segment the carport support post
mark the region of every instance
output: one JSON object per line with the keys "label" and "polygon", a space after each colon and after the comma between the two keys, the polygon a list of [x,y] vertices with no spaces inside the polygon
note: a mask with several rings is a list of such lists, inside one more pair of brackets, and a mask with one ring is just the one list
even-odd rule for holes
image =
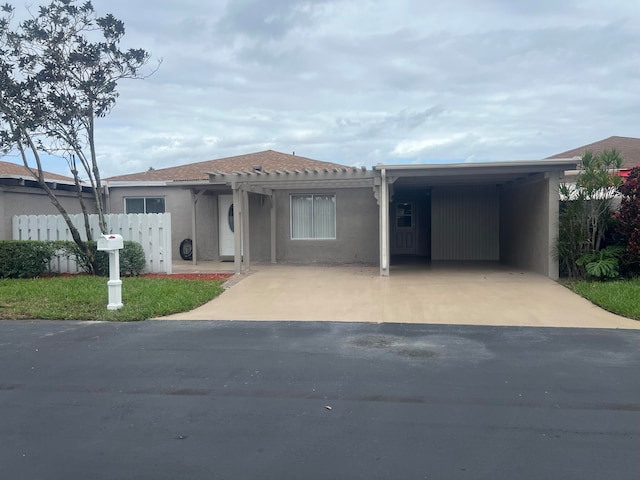
{"label": "carport support post", "polygon": [[556,248],[559,231],[559,216],[560,194],[559,190],[560,178],[560,172],[555,171],[546,173],[548,181],[548,208],[549,216],[548,223],[549,227],[548,244],[548,275],[550,279],[557,281],[559,278],[559,262],[554,253]]}
{"label": "carport support post", "polygon": [[242,249],[243,263],[246,271],[250,270],[250,233],[249,210],[249,202],[248,191],[243,189],[241,192],[242,194],[242,224],[243,222],[242,231],[243,236]]}
{"label": "carport support post", "polygon": [[379,200],[379,232],[380,238],[380,276],[389,276],[389,256],[390,252],[389,245],[389,190],[387,180],[386,171],[383,167],[381,170],[381,180]]}
{"label": "carport support post", "polygon": [[276,214],[276,193],[277,192],[273,191],[270,196],[270,214],[271,228],[270,232],[271,236],[271,263],[277,263],[276,246],[277,237],[276,232],[277,219]]}
{"label": "carport support post", "polygon": [[233,192],[234,218],[233,217],[234,225],[234,269],[236,274],[242,274],[242,226],[241,217],[242,213],[241,196],[238,185],[234,182],[232,186]]}

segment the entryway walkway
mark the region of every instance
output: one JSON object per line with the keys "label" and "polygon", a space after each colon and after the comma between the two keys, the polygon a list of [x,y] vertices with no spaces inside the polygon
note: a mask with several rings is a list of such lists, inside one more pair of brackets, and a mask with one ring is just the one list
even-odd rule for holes
{"label": "entryway walkway", "polygon": [[485,264],[456,266],[451,264],[421,268],[398,266],[392,268],[391,277],[380,277],[378,267],[354,266],[314,266],[260,265],[250,274],[233,278],[227,291],[212,301],[192,311],[168,316],[163,319],[208,320],[255,320],[324,321],[494,325],[640,329],[640,322],[615,315],[603,310],[558,284],[541,275],[515,270],[497,264]]}

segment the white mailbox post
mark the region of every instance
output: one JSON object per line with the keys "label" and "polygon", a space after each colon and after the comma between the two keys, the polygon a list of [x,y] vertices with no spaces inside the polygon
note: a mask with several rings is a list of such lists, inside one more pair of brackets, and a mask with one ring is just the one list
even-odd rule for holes
{"label": "white mailbox post", "polygon": [[107,235],[101,235],[97,242],[97,250],[103,251],[107,251],[109,255],[109,281],[107,282],[108,288],[108,301],[107,310],[117,310],[123,306],[122,300],[121,289],[122,281],[120,280],[119,255],[119,250],[124,247],[122,235],[110,234]]}

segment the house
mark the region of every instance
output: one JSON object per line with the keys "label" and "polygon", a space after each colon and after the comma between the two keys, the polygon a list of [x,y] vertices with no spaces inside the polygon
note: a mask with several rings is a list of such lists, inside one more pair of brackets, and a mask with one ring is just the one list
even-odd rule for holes
{"label": "house", "polygon": [[559,179],[563,173],[576,167],[576,159],[555,159],[521,162],[499,162],[432,165],[377,165],[371,169],[349,167],[271,151],[257,153],[105,179],[107,204],[111,213],[172,212],[173,247],[176,252],[182,240],[189,237],[193,243],[193,260],[233,260],[238,273],[247,270],[253,261],[299,263],[363,263],[380,265],[380,275],[388,276],[395,261],[497,261],[557,278],[559,268],[552,252],[558,229]]}
{"label": "house", "polygon": [[[621,176],[625,176],[633,167],[640,166],[640,138],[613,136],[611,137],[586,145],[553,155],[547,158],[550,159],[573,158],[580,159],[585,152],[590,151],[594,154],[597,154],[607,150],[615,149],[623,155],[623,163],[620,172]],[[577,174],[577,170],[572,172],[567,172],[566,178],[569,180]]]}
{"label": "house", "polygon": [[[59,214],[47,194],[24,166],[10,162],[0,161],[0,239],[7,240],[12,239],[12,219],[14,215],[55,215]],[[53,190],[63,207],[71,214],[82,213],[77,197],[77,190],[73,178],[48,172],[44,172],[46,184]],[[82,192],[91,214],[95,212],[95,203],[89,186],[82,186]]]}
{"label": "house", "polygon": [[[207,171],[215,171],[228,174],[239,171],[260,171],[265,173],[280,170],[292,171],[313,168],[346,168],[341,165],[268,150],[260,152],[125,175],[116,176],[104,179],[107,212],[112,213],[159,213],[170,212],[172,216],[172,250],[177,258],[181,242],[186,239],[193,239],[193,260],[234,260],[233,233],[228,219],[233,217],[232,200],[232,189],[226,185],[217,186],[210,184]],[[265,244],[262,256],[257,246],[254,252],[257,259],[268,259],[269,245]],[[264,205],[258,204],[254,208],[259,209]]]}

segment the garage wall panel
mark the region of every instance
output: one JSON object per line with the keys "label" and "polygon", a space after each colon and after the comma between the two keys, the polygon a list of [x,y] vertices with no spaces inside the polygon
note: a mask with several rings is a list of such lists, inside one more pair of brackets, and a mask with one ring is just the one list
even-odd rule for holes
{"label": "garage wall panel", "polygon": [[432,260],[470,260],[493,261],[499,260],[499,200],[497,188],[493,186],[483,186],[479,187],[434,187],[432,191]]}

